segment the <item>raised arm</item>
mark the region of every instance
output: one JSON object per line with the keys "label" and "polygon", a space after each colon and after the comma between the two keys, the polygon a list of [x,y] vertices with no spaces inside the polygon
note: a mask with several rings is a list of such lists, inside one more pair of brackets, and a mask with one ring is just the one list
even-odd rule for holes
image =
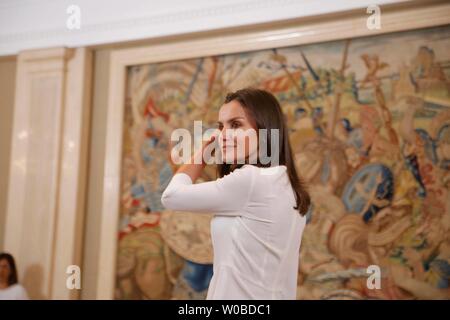
{"label": "raised arm", "polygon": [[252,189],[254,176],[252,166],[246,165],[237,169],[227,175],[214,181],[212,181],[194,184],[191,178],[187,173],[181,172],[177,172],[172,178],[169,184],[163,193],[161,200],[164,207],[171,210],[213,213],[220,215],[230,215],[234,216],[242,214],[242,210],[246,205]]}
{"label": "raised arm", "polygon": [[207,146],[211,144],[217,144],[218,142],[217,140],[218,132],[214,133],[209,140],[204,142],[201,148],[191,156],[191,158],[189,162],[182,165],[175,173],[184,173],[188,175],[193,183],[194,183],[201,174],[206,165],[205,158],[204,152]]}

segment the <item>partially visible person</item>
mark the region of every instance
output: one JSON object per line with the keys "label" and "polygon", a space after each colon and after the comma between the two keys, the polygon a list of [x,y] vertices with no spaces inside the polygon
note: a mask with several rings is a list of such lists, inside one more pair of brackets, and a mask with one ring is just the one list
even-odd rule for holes
{"label": "partially visible person", "polygon": [[29,299],[25,288],[18,283],[18,279],[16,267],[15,262],[13,256],[7,253],[0,253],[0,300],[27,300]]}

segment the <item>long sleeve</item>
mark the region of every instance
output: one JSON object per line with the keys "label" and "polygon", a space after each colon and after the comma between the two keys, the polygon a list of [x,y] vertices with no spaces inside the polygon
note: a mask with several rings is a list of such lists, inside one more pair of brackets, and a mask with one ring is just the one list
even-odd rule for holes
{"label": "long sleeve", "polygon": [[181,211],[204,212],[222,215],[231,215],[233,216],[242,215],[242,210],[246,205],[253,186],[253,171],[251,166],[244,166],[217,180],[195,184],[191,180],[190,176],[184,173],[178,173],[173,176],[169,184],[163,193],[161,200],[164,207],[170,210]]}

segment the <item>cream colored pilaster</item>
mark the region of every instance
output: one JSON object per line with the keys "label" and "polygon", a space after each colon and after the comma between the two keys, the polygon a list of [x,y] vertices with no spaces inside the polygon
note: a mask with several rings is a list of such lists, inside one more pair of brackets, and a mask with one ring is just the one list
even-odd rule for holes
{"label": "cream colored pilaster", "polygon": [[91,53],[86,49],[55,48],[29,51],[19,53],[17,61],[16,92],[13,129],[10,173],[5,232],[5,249],[14,255],[18,264],[19,280],[26,288],[31,298],[52,299],[77,299],[80,290],[69,290],[66,286],[66,268],[71,265],[81,266],[81,252],[87,155],[91,70]]}

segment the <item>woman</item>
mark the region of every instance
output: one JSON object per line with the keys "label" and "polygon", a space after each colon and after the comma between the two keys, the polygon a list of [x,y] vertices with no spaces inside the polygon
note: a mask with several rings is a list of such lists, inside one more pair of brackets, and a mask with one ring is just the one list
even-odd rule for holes
{"label": "woman", "polygon": [[0,300],[28,300],[28,297],[26,291],[18,282],[16,267],[14,259],[11,254],[5,253],[0,253]]}
{"label": "woman", "polygon": [[[181,211],[205,212],[214,214],[211,224],[211,232],[214,252],[213,275],[208,290],[207,299],[296,299],[296,293],[300,242],[305,224],[305,216],[310,204],[310,198],[296,172],[288,135],[288,129],[280,106],[276,98],[268,92],[259,89],[247,88],[227,95],[224,103],[219,112],[218,130],[220,134],[213,136],[199,151],[202,163],[197,164],[193,162],[199,154],[194,154],[189,164],[182,165],[177,171],[162,195],[162,203],[167,209]],[[194,184],[206,164],[203,158],[203,150],[214,141],[219,144],[222,162],[217,167],[220,178],[214,181]],[[258,140],[266,141],[268,153],[278,152],[278,163],[262,164],[260,152],[262,145],[251,143],[249,138],[242,140],[234,132],[254,130],[258,133]],[[270,129],[278,129],[278,139],[271,141]],[[278,143],[278,151],[273,151],[273,142]],[[257,152],[257,161],[250,161]],[[265,133],[258,129],[268,129]],[[238,148],[245,152],[235,152]]]}

